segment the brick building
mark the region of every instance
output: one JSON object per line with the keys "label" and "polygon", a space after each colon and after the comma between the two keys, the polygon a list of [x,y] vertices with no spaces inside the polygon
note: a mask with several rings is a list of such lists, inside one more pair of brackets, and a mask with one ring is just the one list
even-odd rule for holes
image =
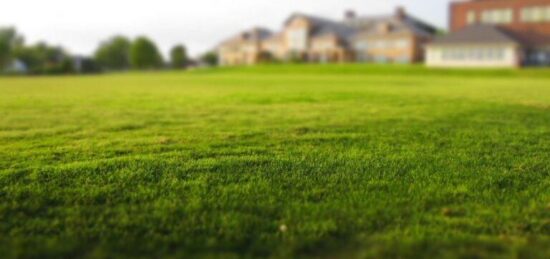
{"label": "brick building", "polygon": [[436,28],[405,12],[404,8],[397,8],[394,14],[378,16],[356,16],[354,12],[349,11],[345,13],[344,19],[337,21],[321,17],[299,13],[292,14],[284,23],[283,28],[279,32],[273,33],[265,29],[255,29],[243,32],[221,43],[218,47],[220,65],[225,66],[255,64],[267,59],[282,60],[301,60],[305,62],[330,63],[337,62],[367,62],[390,63],[413,63],[422,61],[424,57],[424,45],[432,39],[436,32]]}
{"label": "brick building", "polygon": [[457,1],[450,4],[450,34],[437,39],[427,47],[427,65],[432,66],[489,66],[514,67],[528,65],[550,65],[550,0],[472,0],[468,1]]}

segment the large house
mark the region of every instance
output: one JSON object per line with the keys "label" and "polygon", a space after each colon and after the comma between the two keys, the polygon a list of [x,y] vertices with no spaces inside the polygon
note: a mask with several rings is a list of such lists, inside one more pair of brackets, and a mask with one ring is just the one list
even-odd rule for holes
{"label": "large house", "polygon": [[274,60],[288,61],[295,60],[324,63],[335,62],[356,62],[411,63],[422,61],[424,56],[424,45],[432,40],[436,32],[436,28],[406,13],[403,8],[397,8],[396,13],[389,15],[372,17],[368,16],[361,17],[350,11],[346,12],[344,19],[340,21],[335,21],[325,18],[299,13],[292,14],[285,22],[282,30],[274,33],[266,29],[260,28],[254,28],[240,33],[221,43],[218,48],[220,66],[255,64],[263,61]]}
{"label": "large house", "polygon": [[225,65],[248,65],[260,62],[263,54],[263,43],[272,36],[272,32],[263,28],[253,28],[253,29],[243,32],[223,42],[218,48],[220,64]]}
{"label": "large house", "polygon": [[427,46],[426,62],[428,66],[451,67],[516,67],[526,65],[550,65],[550,0],[472,0],[452,2],[450,9],[450,33],[435,40]]}

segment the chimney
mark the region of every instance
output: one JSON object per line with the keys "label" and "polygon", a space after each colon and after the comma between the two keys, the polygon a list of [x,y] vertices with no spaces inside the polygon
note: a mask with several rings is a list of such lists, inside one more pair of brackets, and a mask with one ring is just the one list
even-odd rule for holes
{"label": "chimney", "polygon": [[395,15],[399,20],[401,20],[405,19],[407,15],[404,7],[403,6],[399,6],[396,8]]}
{"label": "chimney", "polygon": [[344,15],[345,20],[352,20],[356,18],[356,14],[355,11],[351,10],[347,10]]}

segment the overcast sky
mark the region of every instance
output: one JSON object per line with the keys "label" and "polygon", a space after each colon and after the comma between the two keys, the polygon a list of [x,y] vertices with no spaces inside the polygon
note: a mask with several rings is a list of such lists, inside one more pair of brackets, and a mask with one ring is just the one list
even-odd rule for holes
{"label": "overcast sky", "polygon": [[452,0],[153,0],[2,0],[0,7],[0,26],[14,26],[26,37],[28,44],[43,40],[53,44],[61,45],[74,54],[92,54],[99,42],[115,34],[122,34],[132,37],[145,34],[155,40],[165,55],[173,44],[184,43],[194,55],[211,48],[218,42],[228,36],[253,26],[261,26],[276,30],[280,29],[283,21],[293,12],[298,11],[337,19],[341,19],[345,10],[351,9],[362,15],[371,15],[392,13],[396,5],[404,6],[408,12],[441,28],[447,28],[448,3]]}

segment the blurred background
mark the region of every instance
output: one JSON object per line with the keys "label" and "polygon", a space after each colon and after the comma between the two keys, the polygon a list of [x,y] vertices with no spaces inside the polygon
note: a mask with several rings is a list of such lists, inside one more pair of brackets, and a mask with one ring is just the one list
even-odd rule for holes
{"label": "blurred background", "polygon": [[398,6],[402,6],[410,12],[432,24],[443,28],[447,27],[447,15],[449,0],[388,0],[384,1],[368,0],[280,0],[276,1],[260,0],[210,0],[194,1],[160,0],[155,1],[141,0],[137,1],[127,0],[112,1],[106,0],[87,1],[55,0],[46,1],[24,0],[5,0],[0,9],[0,27],[10,26],[15,27],[20,34],[24,35],[27,43],[35,43],[43,40],[54,45],[62,45],[68,51],[75,54],[90,55],[95,51],[99,42],[113,35],[121,34],[130,37],[146,35],[155,40],[165,58],[173,45],[184,42],[190,55],[198,55],[214,47],[218,42],[239,31],[252,26],[260,26],[270,28],[274,30],[279,28],[284,20],[293,12],[302,12],[339,20],[346,10],[352,10],[362,15],[374,15],[391,13]]}

